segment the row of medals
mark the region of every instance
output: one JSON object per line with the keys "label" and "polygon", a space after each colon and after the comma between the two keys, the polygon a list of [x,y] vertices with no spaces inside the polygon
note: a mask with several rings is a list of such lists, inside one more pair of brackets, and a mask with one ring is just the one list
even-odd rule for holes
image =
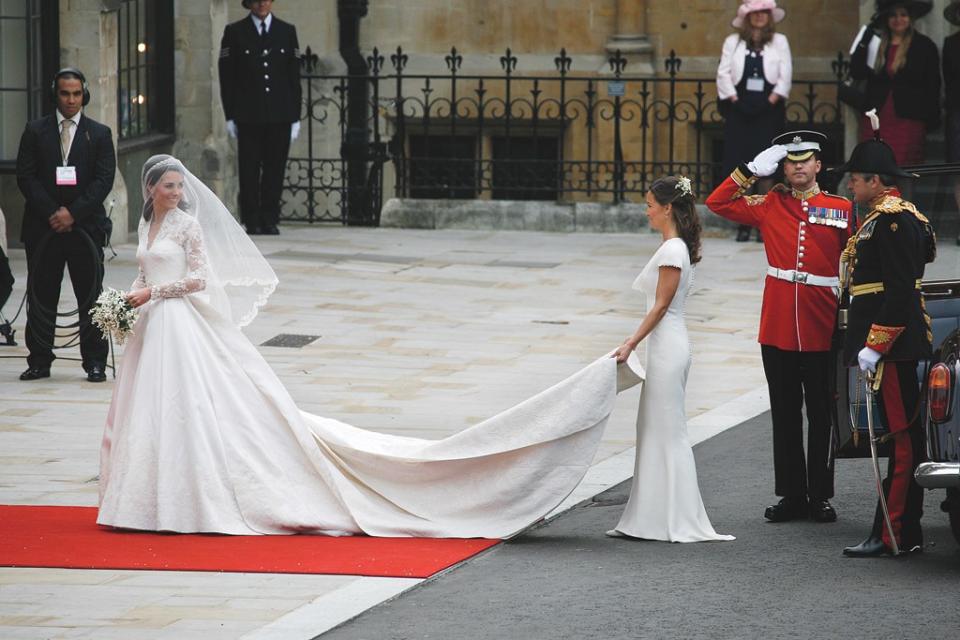
{"label": "row of medals", "polygon": [[[808,221],[812,224],[818,224],[836,227],[842,229],[847,228],[848,224],[847,220],[841,217],[831,218],[816,215],[809,213],[809,204],[805,201],[801,201],[803,213],[808,215]],[[817,209],[833,212],[841,216],[843,211],[836,209],[827,209],[817,207]]]}

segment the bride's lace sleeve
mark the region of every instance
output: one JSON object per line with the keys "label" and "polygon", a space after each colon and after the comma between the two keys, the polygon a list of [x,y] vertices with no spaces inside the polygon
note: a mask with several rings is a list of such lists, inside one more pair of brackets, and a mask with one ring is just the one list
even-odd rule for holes
{"label": "bride's lace sleeve", "polygon": [[201,228],[197,220],[182,214],[185,220],[184,228],[179,233],[181,245],[185,251],[187,266],[187,274],[182,278],[174,282],[151,286],[151,298],[160,297],[164,298],[181,297],[191,293],[203,290],[206,286],[208,271],[208,262],[203,240]]}
{"label": "bride's lace sleeve", "polygon": [[[131,285],[130,290],[132,292],[146,287],[146,278],[142,266],[139,262],[139,257],[138,259],[138,275]],[[141,217],[138,227],[138,247],[147,232],[145,225],[145,221]]]}
{"label": "bride's lace sleeve", "polygon": [[145,276],[141,265],[138,269],[138,274],[136,278],[133,282],[130,288],[130,292],[135,291],[146,287],[146,283]]}

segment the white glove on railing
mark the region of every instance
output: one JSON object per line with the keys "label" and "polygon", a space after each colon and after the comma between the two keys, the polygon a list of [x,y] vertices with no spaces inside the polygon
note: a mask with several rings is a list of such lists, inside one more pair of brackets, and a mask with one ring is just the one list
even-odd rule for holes
{"label": "white glove on railing", "polygon": [[291,142],[295,141],[298,137],[300,132],[301,125],[302,124],[298,121],[291,124],[290,139]]}
{"label": "white glove on railing", "polygon": [[233,138],[237,138],[237,128],[236,123],[232,120],[226,120],[226,129],[229,137]]}
{"label": "white glove on railing", "polygon": [[860,370],[864,372],[869,371],[872,373],[876,373],[876,365],[882,357],[881,353],[869,347],[864,347],[858,354],[858,361]]}
{"label": "white glove on railing", "polygon": [[774,145],[769,148],[759,153],[751,162],[747,164],[748,169],[755,175],[759,177],[766,177],[775,173],[779,164],[787,155],[787,148],[783,145]]}

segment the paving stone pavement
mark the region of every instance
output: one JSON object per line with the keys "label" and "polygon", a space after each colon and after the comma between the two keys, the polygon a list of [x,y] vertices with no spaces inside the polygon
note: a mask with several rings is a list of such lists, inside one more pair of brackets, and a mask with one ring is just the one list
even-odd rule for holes
{"label": "paving stone pavement", "polygon": [[[317,337],[300,348],[267,345],[259,348],[303,409],[373,430],[437,439],[462,429],[535,394],[612,349],[634,329],[643,312],[644,298],[629,285],[660,242],[653,234],[558,234],[523,232],[449,231],[285,227],[279,238],[256,238],[280,277],[279,289],[246,333],[257,346],[284,334]],[[0,638],[307,638],[413,585],[417,581],[354,577],[0,568]],[[77,362],[57,361],[50,380],[19,383],[25,349],[0,346],[0,379],[4,380],[0,417],[0,504],[96,505],[99,442],[113,384],[88,384]],[[764,381],[755,339],[765,263],[761,245],[708,237],[686,314],[695,358],[688,387],[688,412],[702,439],[762,410]],[[592,472],[572,501],[595,494],[630,475],[636,391],[623,394],[609,423]],[[117,246],[118,256],[107,265],[106,285],[126,289],[135,277],[135,245]],[[944,246],[930,275],[941,278],[960,273],[960,250]],[[5,310],[11,316],[26,284],[23,251],[10,251],[17,287]],[[15,325],[22,346],[22,318]],[[66,293],[61,308],[73,308]]]}

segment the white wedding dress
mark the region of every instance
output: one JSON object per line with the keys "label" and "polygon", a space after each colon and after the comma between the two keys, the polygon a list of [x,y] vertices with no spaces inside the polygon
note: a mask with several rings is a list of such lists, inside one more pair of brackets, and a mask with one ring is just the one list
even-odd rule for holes
{"label": "white wedding dress", "polygon": [[[231,534],[367,534],[376,536],[509,537],[551,512],[575,487],[590,466],[618,389],[618,369],[613,358],[603,357],[556,386],[495,417],[442,440],[432,441],[370,432],[330,419],[301,412],[265,360],[235,325],[206,301],[207,258],[201,226],[193,216],[175,209],[166,214],[153,242],[148,246],[148,224],[141,222],[138,252],[140,274],[134,288],[151,286],[152,299],[141,308],[135,331],[125,349],[105,427],[101,456],[99,524],[123,528],[180,532],[217,532]],[[621,364],[619,373],[623,387],[637,382]]]}
{"label": "white wedding dress", "polygon": [[720,540],[734,540],[733,536],[717,534],[706,513],[699,489],[694,456],[687,432],[685,408],[685,389],[691,361],[691,351],[684,316],[685,303],[692,284],[693,270],[685,242],[678,237],[664,242],[651,258],[635,281],[632,288],[645,292],[648,310],[654,304],[661,265],[681,268],[680,283],[666,313],[646,339],[646,377],[638,408],[635,469],[629,500],[615,531],[632,537],[673,542],[690,542]]}

